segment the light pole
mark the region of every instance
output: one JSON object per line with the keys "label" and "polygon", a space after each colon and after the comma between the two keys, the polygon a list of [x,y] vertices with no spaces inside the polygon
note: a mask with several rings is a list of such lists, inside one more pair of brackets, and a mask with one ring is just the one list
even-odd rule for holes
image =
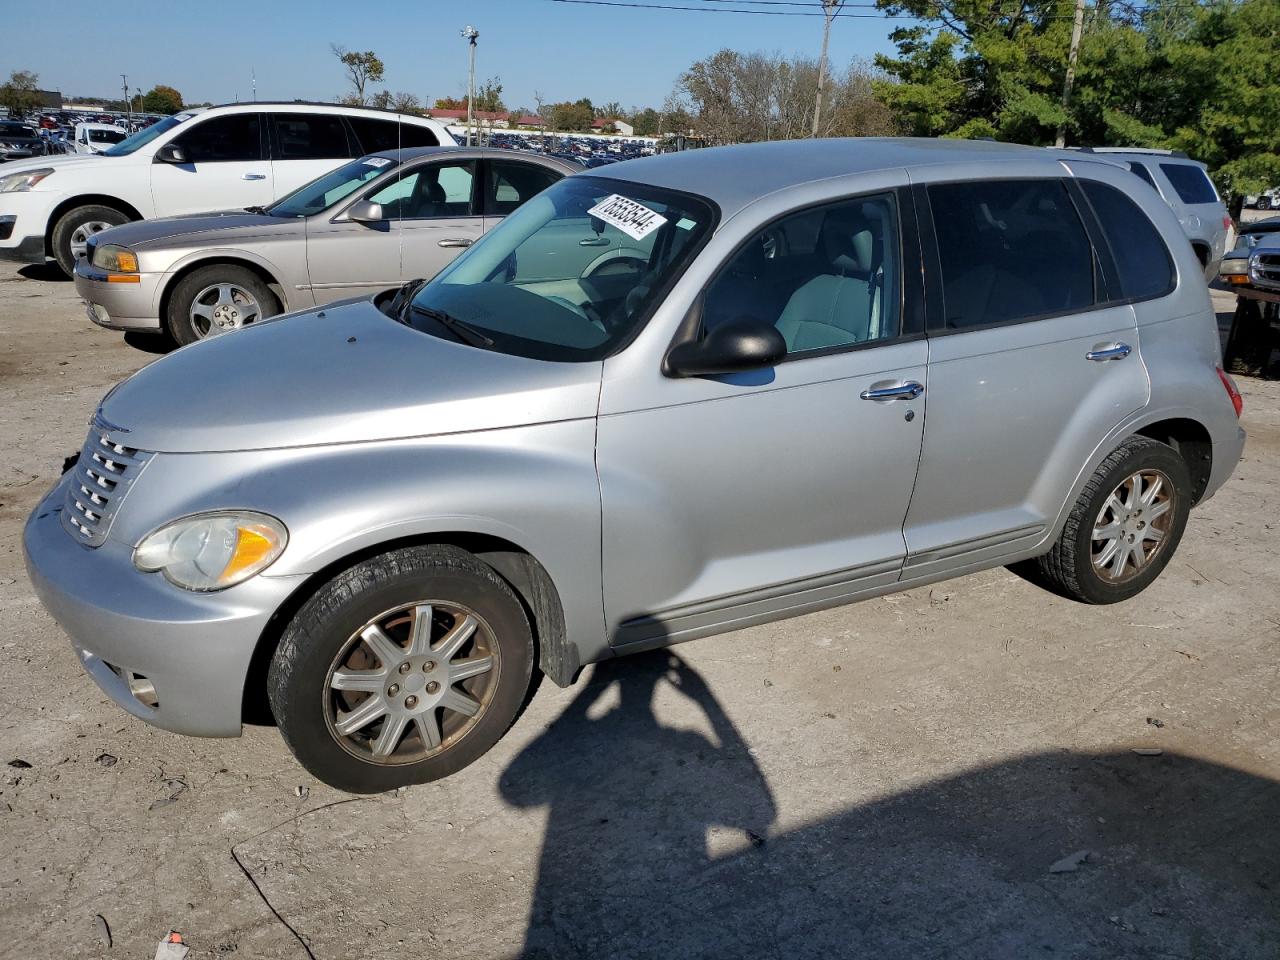
{"label": "light pole", "polygon": [[127,74],[121,74],[124,96],[126,103],[126,107],[130,122],[132,119],[132,109],[129,97],[129,89],[127,85]]}
{"label": "light pole", "polygon": [[474,26],[468,24],[461,33],[462,38],[468,40],[470,49],[469,60],[469,70],[467,104],[467,137],[466,144],[469,148],[472,144],[472,134],[475,63],[476,49],[479,32]]}
{"label": "light pole", "polygon": [[817,137],[819,131],[827,63],[829,37],[832,21],[844,0],[822,0],[824,19],[824,31],[818,70],[816,99],[812,125],[811,136]]}

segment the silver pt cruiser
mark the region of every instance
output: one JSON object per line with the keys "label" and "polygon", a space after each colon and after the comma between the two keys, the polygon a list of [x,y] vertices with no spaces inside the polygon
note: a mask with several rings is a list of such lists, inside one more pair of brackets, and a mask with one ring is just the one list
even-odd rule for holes
{"label": "silver pt cruiser", "polygon": [[290,749],[322,781],[361,793],[442,777],[477,759],[504,734],[542,673],[565,686],[591,661],[748,626],[1000,565],[1014,565],[1054,589],[1091,604],[1122,601],[1147,587],[1171,559],[1193,507],[1224,484],[1243,451],[1239,393],[1221,368],[1218,335],[1200,268],[1171,211],[1128,172],[1099,157],[980,143],[841,139],[708,149],[617,164],[604,176],[570,176],[531,200],[429,282],[269,321],[177,351],[116,386],[101,403],[78,461],[30,516],[24,539],[32,581],[94,680],[129,713],[181,734],[236,736],[246,709],[266,698]]}

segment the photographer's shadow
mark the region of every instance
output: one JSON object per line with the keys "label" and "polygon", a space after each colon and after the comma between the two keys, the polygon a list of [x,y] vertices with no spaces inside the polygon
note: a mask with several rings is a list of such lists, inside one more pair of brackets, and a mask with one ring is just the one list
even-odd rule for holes
{"label": "photographer's shadow", "polygon": [[[659,953],[670,934],[674,912],[713,934],[714,918],[704,916],[695,890],[717,863],[711,847],[742,851],[763,844],[777,813],[769,787],[744,742],[698,673],[672,652],[662,651],[600,664],[570,706],[513,761],[500,780],[505,800],[519,807],[547,806],[549,811],[523,957],[545,959],[579,955],[606,956],[616,935]],[[666,687],[695,703],[712,734],[660,725],[654,713],[654,698]]]}

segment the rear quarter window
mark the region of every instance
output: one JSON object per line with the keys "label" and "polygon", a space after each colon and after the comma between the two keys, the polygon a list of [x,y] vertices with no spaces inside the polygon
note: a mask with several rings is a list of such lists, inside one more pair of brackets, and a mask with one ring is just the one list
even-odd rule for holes
{"label": "rear quarter window", "polygon": [[1082,180],[1079,183],[1089,202],[1108,242],[1119,276],[1122,298],[1130,300],[1144,300],[1159,297],[1171,292],[1174,286],[1174,272],[1172,260],[1167,247],[1159,232],[1139,206],[1118,189],[1098,181]]}
{"label": "rear quarter window", "polygon": [[392,119],[385,120],[358,116],[348,116],[347,119],[354,131],[361,145],[363,153],[367,154],[402,148],[437,146],[439,142],[431,129],[417,124],[400,123]]}
{"label": "rear quarter window", "polygon": [[1172,185],[1182,202],[1189,204],[1214,204],[1220,201],[1212,183],[1203,169],[1193,164],[1161,163],[1160,168]]}

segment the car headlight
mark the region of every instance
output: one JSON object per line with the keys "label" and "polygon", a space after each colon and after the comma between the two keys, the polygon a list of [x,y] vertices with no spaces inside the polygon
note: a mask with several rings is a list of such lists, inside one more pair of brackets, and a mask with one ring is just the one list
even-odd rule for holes
{"label": "car headlight", "polygon": [[92,265],[101,269],[112,272],[129,273],[138,273],[138,260],[137,255],[126,247],[116,244],[108,244],[95,245],[91,261]]}
{"label": "car headlight", "polygon": [[279,520],[267,515],[250,511],[218,511],[183,518],[161,527],[144,538],[134,550],[133,563],[142,572],[162,572],[172,584],[193,591],[216,591],[238,584],[263,571],[281,555],[287,543],[287,530]]}
{"label": "car headlight", "polygon": [[56,172],[51,168],[41,168],[33,170],[29,170],[0,176],[0,193],[17,192],[24,192],[29,190],[48,176]]}

